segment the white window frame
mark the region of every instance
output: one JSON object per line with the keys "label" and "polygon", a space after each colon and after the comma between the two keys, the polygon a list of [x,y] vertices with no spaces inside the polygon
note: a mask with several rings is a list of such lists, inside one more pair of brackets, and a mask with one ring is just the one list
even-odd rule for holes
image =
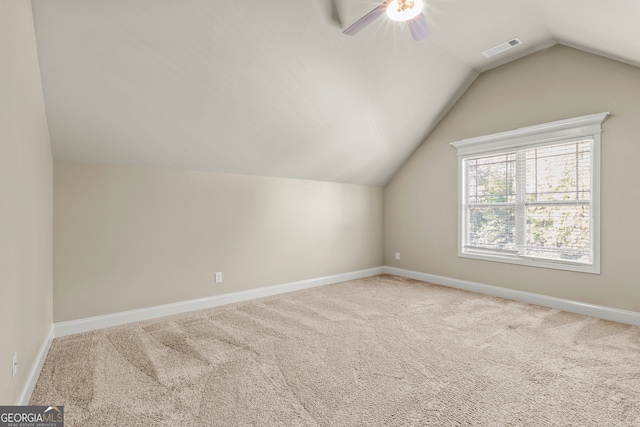
{"label": "white window frame", "polygon": [[[569,119],[536,125],[499,133],[466,139],[450,144],[457,149],[458,159],[458,253],[459,257],[501,262],[523,265],[596,274],[600,274],[600,152],[602,125],[611,112],[604,112]],[[594,139],[591,154],[591,241],[593,253],[592,264],[587,264],[528,257],[511,254],[481,253],[465,251],[463,242],[465,230],[464,180],[463,159],[496,152],[502,152],[509,149],[519,149],[542,144],[553,143],[587,136]]]}

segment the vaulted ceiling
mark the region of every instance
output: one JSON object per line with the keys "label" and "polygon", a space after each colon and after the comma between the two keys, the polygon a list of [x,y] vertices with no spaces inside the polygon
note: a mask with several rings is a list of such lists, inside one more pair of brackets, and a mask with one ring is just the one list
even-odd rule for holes
{"label": "vaulted ceiling", "polygon": [[[382,2],[369,0],[32,0],[43,89],[54,159],[131,164],[376,185],[384,185],[424,139],[479,73],[552,45],[560,43],[640,66],[640,0],[617,0],[605,2],[573,0],[425,0],[425,14],[432,35],[424,41],[414,42],[405,24],[390,21],[384,16],[353,37],[342,34],[344,29]],[[520,38],[524,44],[487,59],[480,52],[514,37]]]}

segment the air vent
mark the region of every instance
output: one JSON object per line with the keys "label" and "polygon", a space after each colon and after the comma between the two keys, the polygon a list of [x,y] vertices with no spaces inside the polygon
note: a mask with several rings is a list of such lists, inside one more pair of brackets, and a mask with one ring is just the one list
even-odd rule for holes
{"label": "air vent", "polygon": [[495,46],[482,52],[483,56],[490,57],[519,45],[523,43],[519,38],[514,38],[510,40]]}

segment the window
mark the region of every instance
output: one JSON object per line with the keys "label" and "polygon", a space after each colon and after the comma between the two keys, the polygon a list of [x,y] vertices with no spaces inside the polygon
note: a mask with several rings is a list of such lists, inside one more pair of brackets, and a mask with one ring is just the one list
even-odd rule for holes
{"label": "window", "polygon": [[599,165],[601,124],[610,113],[600,113],[451,143],[458,150],[459,164],[459,256],[473,258],[592,273],[599,273],[599,214],[600,186]]}

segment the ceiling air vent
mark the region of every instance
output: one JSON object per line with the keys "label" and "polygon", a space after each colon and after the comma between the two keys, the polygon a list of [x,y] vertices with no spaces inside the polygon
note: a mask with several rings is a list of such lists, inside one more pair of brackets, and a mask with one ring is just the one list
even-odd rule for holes
{"label": "ceiling air vent", "polygon": [[522,44],[522,41],[517,37],[510,40],[495,46],[482,52],[483,56],[490,57],[514,47]]}

